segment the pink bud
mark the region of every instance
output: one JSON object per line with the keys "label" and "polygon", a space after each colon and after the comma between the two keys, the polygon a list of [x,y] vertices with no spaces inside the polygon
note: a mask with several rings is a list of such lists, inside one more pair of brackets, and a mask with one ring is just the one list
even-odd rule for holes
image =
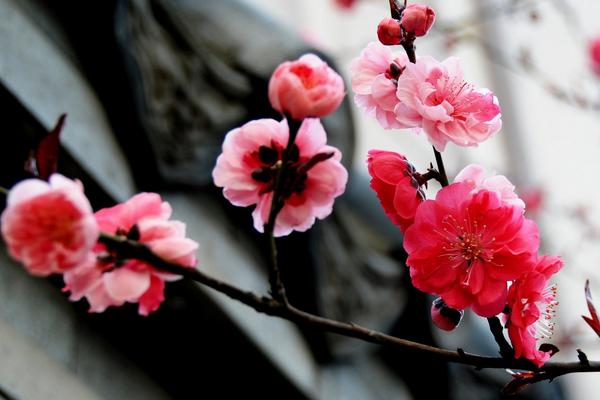
{"label": "pink bud", "polygon": [[397,45],[401,43],[403,35],[399,20],[388,17],[382,20],[379,24],[377,30],[378,39],[382,44],[387,45]]}
{"label": "pink bud", "polygon": [[401,25],[407,33],[411,33],[418,37],[423,36],[427,33],[432,26],[435,20],[435,13],[433,9],[423,4],[409,4],[402,14]]}
{"label": "pink bud", "polygon": [[432,302],[431,313],[432,320],[435,326],[441,329],[446,331],[450,331],[456,328],[459,324],[464,314],[464,311],[454,309],[446,305],[446,303],[439,297]]}
{"label": "pink bud", "polygon": [[294,119],[299,121],[309,117],[323,117],[333,112],[342,102],[344,95],[344,84],[341,76],[314,54],[307,54],[294,61],[284,62],[277,67],[270,79],[268,93],[269,99],[273,108],[283,114],[288,114]]}
{"label": "pink bud", "polygon": [[600,76],[600,36],[597,36],[589,42],[589,48],[588,46],[590,64],[593,71],[596,75]]}

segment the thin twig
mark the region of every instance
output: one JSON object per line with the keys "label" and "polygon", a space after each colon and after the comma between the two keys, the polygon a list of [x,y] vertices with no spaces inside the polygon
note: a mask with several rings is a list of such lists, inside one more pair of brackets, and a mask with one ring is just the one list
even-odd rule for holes
{"label": "thin twig", "polygon": [[498,317],[491,317],[487,318],[490,329],[499,348],[500,355],[504,358],[514,358],[514,351],[511,345],[507,341],[503,333],[503,327]]}
{"label": "thin twig", "polygon": [[531,371],[535,373],[536,381],[550,379],[566,374],[580,372],[600,372],[600,362],[592,360],[588,363],[574,362],[548,362],[539,369],[529,361],[522,359],[483,356],[462,351],[454,351],[440,348],[396,337],[355,324],[325,318],[299,310],[291,305],[280,302],[271,297],[261,296],[212,277],[196,269],[180,266],[164,260],[155,254],[146,246],[141,243],[118,236],[102,234],[98,240],[122,258],[133,258],[146,262],[158,269],[180,275],[209,287],[251,307],[258,312],[288,320],[301,325],[306,325],[322,330],[380,345],[411,350],[416,354],[427,354],[440,360],[473,366],[478,369],[489,368],[496,368]]}

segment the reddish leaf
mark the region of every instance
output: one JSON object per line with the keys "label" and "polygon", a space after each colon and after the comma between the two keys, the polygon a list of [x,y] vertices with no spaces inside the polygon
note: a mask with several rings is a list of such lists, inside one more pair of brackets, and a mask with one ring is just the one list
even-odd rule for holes
{"label": "reddish leaf", "polygon": [[588,307],[591,317],[583,316],[582,317],[594,331],[600,338],[600,320],[598,317],[597,312],[593,304],[593,300],[589,286],[589,280],[586,280],[585,289],[585,294]]}
{"label": "reddish leaf", "polygon": [[61,132],[63,128],[66,117],[66,114],[62,114],[59,118],[55,126],[42,140],[38,146],[35,156],[37,170],[37,174],[40,179],[47,180],[50,176],[57,171],[58,156],[60,143],[59,138]]}
{"label": "reddish leaf", "polygon": [[507,370],[514,378],[502,388],[501,392],[506,395],[513,395],[519,392],[524,389],[530,384],[532,383],[532,379],[536,377],[535,373],[529,371],[517,373]]}

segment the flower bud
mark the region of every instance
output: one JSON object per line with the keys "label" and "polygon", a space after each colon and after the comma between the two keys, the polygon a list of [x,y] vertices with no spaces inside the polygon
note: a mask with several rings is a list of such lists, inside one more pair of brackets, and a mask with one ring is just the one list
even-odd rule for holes
{"label": "flower bud", "polygon": [[454,309],[446,305],[446,303],[439,297],[432,302],[431,313],[432,320],[435,326],[441,329],[446,331],[450,331],[456,328],[459,324],[464,314],[464,311]]}
{"label": "flower bud", "polygon": [[595,38],[590,41],[588,47],[589,55],[589,59],[591,67],[594,73],[600,77],[600,36],[596,36]]}
{"label": "flower bud", "polygon": [[322,60],[314,54],[307,54],[294,61],[281,63],[274,72],[269,82],[268,96],[273,108],[283,114],[290,115],[293,119],[300,121],[309,117],[323,117],[333,112],[342,102],[344,95],[344,84],[342,78]]}
{"label": "flower bud", "polygon": [[433,9],[423,4],[411,4],[407,6],[402,15],[401,24],[402,28],[408,33],[413,34],[418,37],[423,36],[427,33],[432,26],[435,20],[435,13]]}
{"label": "flower bud", "polygon": [[382,20],[379,24],[377,30],[377,35],[380,42],[385,45],[397,45],[401,43],[403,35],[399,20],[388,17]]}

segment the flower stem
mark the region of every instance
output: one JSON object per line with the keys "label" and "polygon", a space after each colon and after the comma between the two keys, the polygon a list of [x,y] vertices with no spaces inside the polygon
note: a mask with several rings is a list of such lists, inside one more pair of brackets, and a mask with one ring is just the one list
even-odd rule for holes
{"label": "flower stem", "polygon": [[[600,362],[595,361],[549,362],[538,368],[528,360],[509,357],[488,357],[466,352],[461,349],[454,351],[436,347],[385,334],[359,325],[335,320],[308,313],[273,298],[258,295],[212,277],[197,269],[181,266],[165,260],[155,254],[145,244],[124,237],[102,233],[98,240],[112,250],[118,252],[120,257],[137,259],[148,263],[161,270],[182,276],[211,288],[264,314],[285,319],[300,325],[310,326],[314,328],[371,343],[410,350],[416,354],[428,354],[439,360],[474,366],[479,369],[486,368],[510,369],[531,371],[533,375],[526,380],[530,383],[551,380],[562,375],[579,372],[600,372]],[[502,328],[499,320],[495,317],[488,320],[493,326]]]}
{"label": "flower stem", "polygon": [[0,187],[0,193],[6,196],[8,196],[8,195],[10,191],[7,189],[1,186]]}
{"label": "flower stem", "polygon": [[435,147],[433,147],[433,149],[439,174],[439,181],[442,187],[448,186],[449,184],[445,168],[442,157],[442,154],[435,149]]}
{"label": "flower stem", "polygon": [[514,351],[511,345],[507,341],[503,333],[503,328],[501,323],[498,317],[491,317],[487,318],[490,329],[499,348],[500,355],[504,358],[508,359],[512,359],[514,355]]}
{"label": "flower stem", "polygon": [[278,265],[278,258],[277,249],[274,232],[277,216],[284,206],[284,200],[282,197],[282,190],[284,185],[283,178],[287,175],[286,170],[289,166],[288,165],[289,158],[293,148],[295,140],[303,121],[298,121],[286,115],[289,129],[289,137],[288,142],[282,156],[275,182],[268,221],[264,226],[264,233],[268,239],[269,249],[270,255],[268,268],[270,289],[273,298],[281,302],[285,305],[288,305],[288,301]]}

